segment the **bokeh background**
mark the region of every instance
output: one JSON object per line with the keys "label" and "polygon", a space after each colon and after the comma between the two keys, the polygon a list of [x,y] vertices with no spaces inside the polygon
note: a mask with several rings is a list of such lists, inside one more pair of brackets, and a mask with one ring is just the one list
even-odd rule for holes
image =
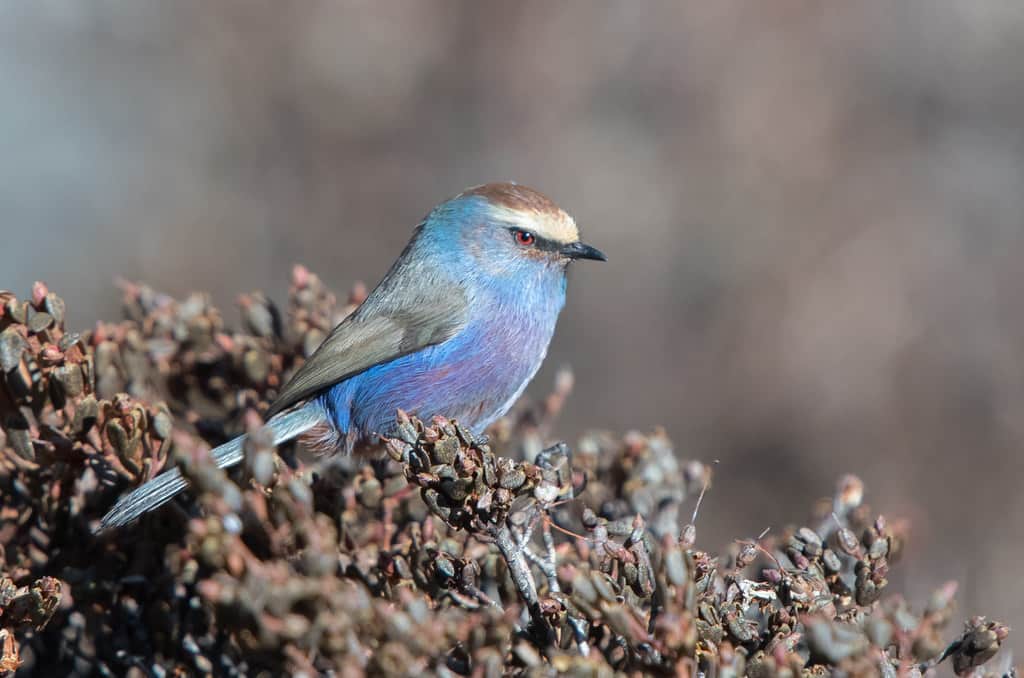
{"label": "bokeh background", "polygon": [[546,391],[557,364],[572,364],[578,385],[559,432],[569,439],[588,426],[619,430],[667,426],[684,456],[720,461],[698,524],[704,546],[721,549],[729,536],[753,535],[798,516],[845,471],[863,476],[873,506],[912,519],[910,551],[894,582],[919,601],[947,578],[960,579],[961,616],[985,612],[1024,630],[1024,453],[1024,5],[1014,1],[917,0],[828,3],[795,0],[638,3],[538,2],[138,2],[38,0],[3,4],[0,29],[0,285],[24,295],[41,278],[68,300],[72,327],[119,315],[115,276],[143,279],[174,295],[208,289],[233,320],[236,294],[258,288],[283,302],[292,264],[302,261],[342,293],[356,280],[376,282],[430,206],[468,185],[509,178],[542,189],[575,215],[587,238],[610,254],[609,264],[579,266],[572,274],[569,304],[535,394]]}

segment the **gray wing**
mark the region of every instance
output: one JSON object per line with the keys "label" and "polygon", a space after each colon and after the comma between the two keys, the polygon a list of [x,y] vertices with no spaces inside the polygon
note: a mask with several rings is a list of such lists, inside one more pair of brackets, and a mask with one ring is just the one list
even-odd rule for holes
{"label": "gray wing", "polygon": [[461,287],[445,275],[408,261],[407,250],[381,283],[360,307],[334,329],[321,345],[284,386],[266,414],[268,418],[301,402],[339,382],[375,366],[450,339],[466,325],[467,299]]}

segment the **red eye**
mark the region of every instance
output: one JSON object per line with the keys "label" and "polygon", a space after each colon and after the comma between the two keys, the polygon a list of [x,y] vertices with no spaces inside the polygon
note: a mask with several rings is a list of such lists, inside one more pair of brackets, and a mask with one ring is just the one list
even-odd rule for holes
{"label": "red eye", "polygon": [[516,230],[514,233],[516,243],[522,246],[531,246],[535,244],[536,238],[534,234],[528,231]]}

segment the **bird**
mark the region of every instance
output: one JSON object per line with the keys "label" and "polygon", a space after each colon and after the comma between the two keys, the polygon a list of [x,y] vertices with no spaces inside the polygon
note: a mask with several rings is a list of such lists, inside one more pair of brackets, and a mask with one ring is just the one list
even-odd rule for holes
{"label": "bird", "polygon": [[[566,297],[568,266],[578,260],[608,261],[603,252],[581,241],[575,220],[543,193],[512,181],[473,186],[434,207],[416,227],[408,244],[378,285],[350,315],[340,322],[283,386],[264,416],[275,445],[300,437],[319,448],[349,453],[376,444],[393,430],[400,410],[427,420],[439,415],[455,420],[478,435],[511,408],[543,363]],[[160,507],[189,485],[179,470],[173,467],[122,497],[100,521],[96,533],[129,524],[144,513]],[[243,461],[245,434],[211,450],[212,460],[222,469]]]}

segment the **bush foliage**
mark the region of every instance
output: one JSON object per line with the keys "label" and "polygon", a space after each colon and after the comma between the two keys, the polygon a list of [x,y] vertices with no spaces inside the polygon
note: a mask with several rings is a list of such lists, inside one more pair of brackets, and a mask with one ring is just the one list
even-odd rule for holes
{"label": "bush foliage", "polygon": [[[848,475],[802,526],[740,540],[718,555],[700,549],[695,507],[711,482],[709,466],[680,460],[664,433],[589,434],[576,444],[547,446],[572,378],[560,373],[551,396],[506,418],[480,440],[451,420],[421,422],[402,413],[379,458],[318,458],[290,445],[275,450],[259,427],[269,399],[330,329],[366,295],[358,286],[341,305],[313,274],[298,266],[284,314],[260,293],[241,296],[242,328],[231,330],[203,294],[176,301],[141,285],[124,284],[124,320],[77,334],[64,330],[65,302],[38,282],[26,301],[0,291],[0,674],[73,675],[556,675],[597,676],[653,674],[687,676],[916,675],[949,667],[960,675],[1010,675],[1010,660],[995,658],[1009,631],[1004,625],[976,617],[953,629],[955,584],[948,585],[914,608],[888,590],[888,572],[903,548],[906,528],[870,511],[860,481]],[[176,463],[193,484],[189,495],[117,532],[93,536],[93,529],[117,497]],[[229,475],[208,463],[208,448],[249,431],[247,463]]]}

